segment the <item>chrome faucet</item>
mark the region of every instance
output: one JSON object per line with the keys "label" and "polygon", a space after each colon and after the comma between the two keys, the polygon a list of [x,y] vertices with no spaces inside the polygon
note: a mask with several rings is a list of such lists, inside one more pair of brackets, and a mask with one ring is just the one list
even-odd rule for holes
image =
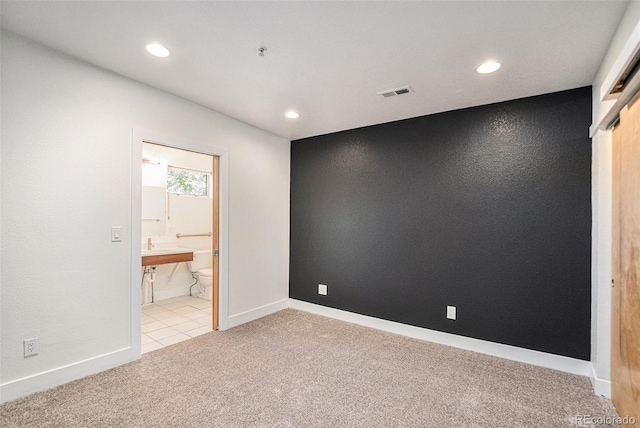
{"label": "chrome faucet", "polygon": [[152,240],[150,236],[147,241],[147,250],[150,250],[156,245],[152,244]]}

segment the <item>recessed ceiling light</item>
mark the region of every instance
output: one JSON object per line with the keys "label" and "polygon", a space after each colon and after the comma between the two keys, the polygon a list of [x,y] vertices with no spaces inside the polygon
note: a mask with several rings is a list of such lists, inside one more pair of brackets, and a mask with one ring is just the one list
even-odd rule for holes
{"label": "recessed ceiling light", "polygon": [[288,118],[295,119],[300,117],[300,115],[296,112],[294,111],[290,111],[284,114]]}
{"label": "recessed ceiling light", "polygon": [[158,57],[164,58],[169,56],[170,55],[170,51],[166,48],[163,46],[159,44],[150,44],[146,45],[146,50],[151,54]]}
{"label": "recessed ceiling light", "polygon": [[501,67],[501,63],[496,61],[488,61],[476,67],[476,72],[480,74],[487,74],[492,73],[496,71]]}

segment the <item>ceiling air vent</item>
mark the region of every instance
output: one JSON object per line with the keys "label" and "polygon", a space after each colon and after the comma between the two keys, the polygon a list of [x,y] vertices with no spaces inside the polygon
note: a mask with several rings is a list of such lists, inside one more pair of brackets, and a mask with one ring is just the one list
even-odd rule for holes
{"label": "ceiling air vent", "polygon": [[407,94],[413,92],[413,90],[408,86],[404,86],[406,87],[403,87],[387,90],[380,92],[378,92],[378,95],[380,95],[385,98],[393,97],[394,96]]}

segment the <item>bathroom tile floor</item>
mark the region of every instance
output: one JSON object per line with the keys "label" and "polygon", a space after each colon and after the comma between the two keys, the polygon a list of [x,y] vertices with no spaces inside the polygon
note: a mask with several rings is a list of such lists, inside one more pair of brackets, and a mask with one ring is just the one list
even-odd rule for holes
{"label": "bathroom tile floor", "polygon": [[192,296],[181,296],[167,299],[143,306],[142,311],[142,354],[192,338],[212,331],[212,301]]}

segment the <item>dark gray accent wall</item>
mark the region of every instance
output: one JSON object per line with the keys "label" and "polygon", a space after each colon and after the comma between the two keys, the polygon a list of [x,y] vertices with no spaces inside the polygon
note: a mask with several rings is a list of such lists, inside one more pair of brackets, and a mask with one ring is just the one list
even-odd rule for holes
{"label": "dark gray accent wall", "polygon": [[[591,88],[583,88],[416,118],[293,141],[291,148],[291,210],[290,297],[300,300],[406,324],[586,360],[590,359],[591,162],[591,148],[588,130],[591,120]],[[457,321],[446,320],[446,305],[457,306]],[[318,295],[318,283],[328,284],[328,296]]]}

